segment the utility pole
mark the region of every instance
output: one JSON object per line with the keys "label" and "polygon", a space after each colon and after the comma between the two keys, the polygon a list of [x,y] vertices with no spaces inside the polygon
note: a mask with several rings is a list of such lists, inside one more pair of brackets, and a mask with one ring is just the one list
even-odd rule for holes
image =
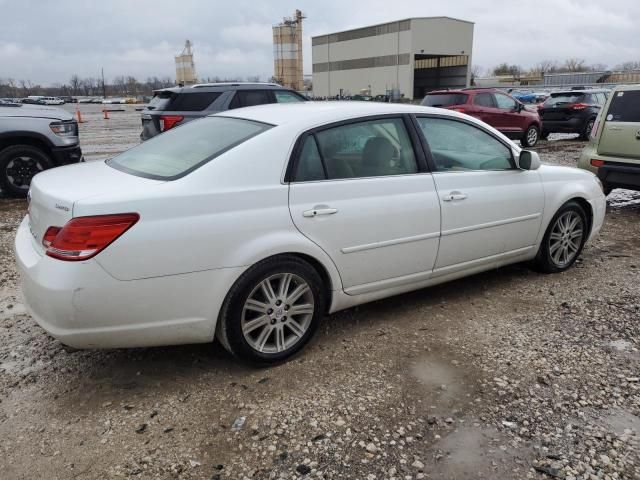
{"label": "utility pole", "polygon": [[103,95],[103,99],[106,99],[106,90],[104,76],[104,68],[101,68],[102,83]]}

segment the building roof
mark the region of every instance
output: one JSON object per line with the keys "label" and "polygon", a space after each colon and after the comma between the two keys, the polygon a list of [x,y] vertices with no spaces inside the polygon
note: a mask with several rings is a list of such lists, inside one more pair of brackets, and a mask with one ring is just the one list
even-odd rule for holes
{"label": "building roof", "polygon": [[347,29],[313,36],[311,38],[323,37],[329,35],[347,32],[357,30],[364,28],[375,27],[392,23],[401,22],[409,20],[448,20],[461,22],[470,24],[474,25],[476,23],[470,21],[447,16],[433,16],[431,17],[414,17],[406,18],[384,22]]}

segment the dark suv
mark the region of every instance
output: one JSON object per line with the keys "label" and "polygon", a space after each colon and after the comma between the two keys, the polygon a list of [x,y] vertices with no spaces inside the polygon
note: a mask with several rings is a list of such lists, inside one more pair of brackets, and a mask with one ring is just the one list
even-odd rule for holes
{"label": "dark suv", "polygon": [[588,140],[597,116],[607,99],[608,91],[604,90],[588,89],[590,90],[574,90],[551,93],[550,97],[538,108],[543,124],[542,138],[547,138],[550,133],[578,133],[583,140]]}
{"label": "dark suv", "polygon": [[200,84],[188,87],[174,87],[154,91],[154,95],[146,109],[142,113],[142,132],[139,137],[144,141],[177,125],[215,113],[232,109],[263,104],[307,101],[306,98],[292,90],[284,88],[280,85],[268,83],[214,83],[212,84]]}
{"label": "dark suv", "polygon": [[524,104],[507,94],[497,89],[468,88],[460,90],[432,91],[423,98],[422,105],[450,109],[473,116],[492,126],[511,139],[519,139],[523,147],[531,147],[535,145],[540,137],[541,127],[541,122],[537,112],[526,108]]}

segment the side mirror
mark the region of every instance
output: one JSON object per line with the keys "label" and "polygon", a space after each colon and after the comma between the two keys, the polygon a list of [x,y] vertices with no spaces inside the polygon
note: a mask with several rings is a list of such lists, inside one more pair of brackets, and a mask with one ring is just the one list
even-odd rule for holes
{"label": "side mirror", "polygon": [[518,167],[523,170],[537,170],[541,166],[541,162],[539,156],[536,152],[528,150],[521,150],[518,160]]}

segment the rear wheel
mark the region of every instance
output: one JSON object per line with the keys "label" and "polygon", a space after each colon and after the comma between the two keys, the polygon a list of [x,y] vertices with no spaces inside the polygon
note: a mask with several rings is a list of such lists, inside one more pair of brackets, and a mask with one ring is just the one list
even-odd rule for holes
{"label": "rear wheel", "polygon": [[27,195],[31,181],[34,175],[40,172],[52,167],[52,163],[48,156],[39,148],[28,145],[13,145],[0,151],[0,188],[11,196],[24,197]]}
{"label": "rear wheel", "polygon": [[595,118],[591,118],[593,119],[588,120],[585,125],[581,134],[580,133],[580,138],[584,140],[588,140],[590,136],[592,130],[595,123]]}
{"label": "rear wheel", "polygon": [[534,125],[532,125],[527,128],[521,140],[521,143],[523,147],[527,148],[535,146],[538,141],[539,137],[539,129]]}
{"label": "rear wheel", "polygon": [[546,232],[534,263],[537,269],[546,273],[556,273],[564,271],[572,266],[582,251],[588,235],[588,225],[587,216],[583,208],[576,201],[570,201],[561,207],[552,219]]}
{"label": "rear wheel", "polygon": [[232,288],[221,311],[217,333],[217,338],[227,350],[235,356],[252,363],[269,364],[284,360],[303,348],[313,336],[325,311],[325,296],[321,278],[315,269],[305,261],[295,256],[283,255],[268,259],[255,265],[245,272]]}

